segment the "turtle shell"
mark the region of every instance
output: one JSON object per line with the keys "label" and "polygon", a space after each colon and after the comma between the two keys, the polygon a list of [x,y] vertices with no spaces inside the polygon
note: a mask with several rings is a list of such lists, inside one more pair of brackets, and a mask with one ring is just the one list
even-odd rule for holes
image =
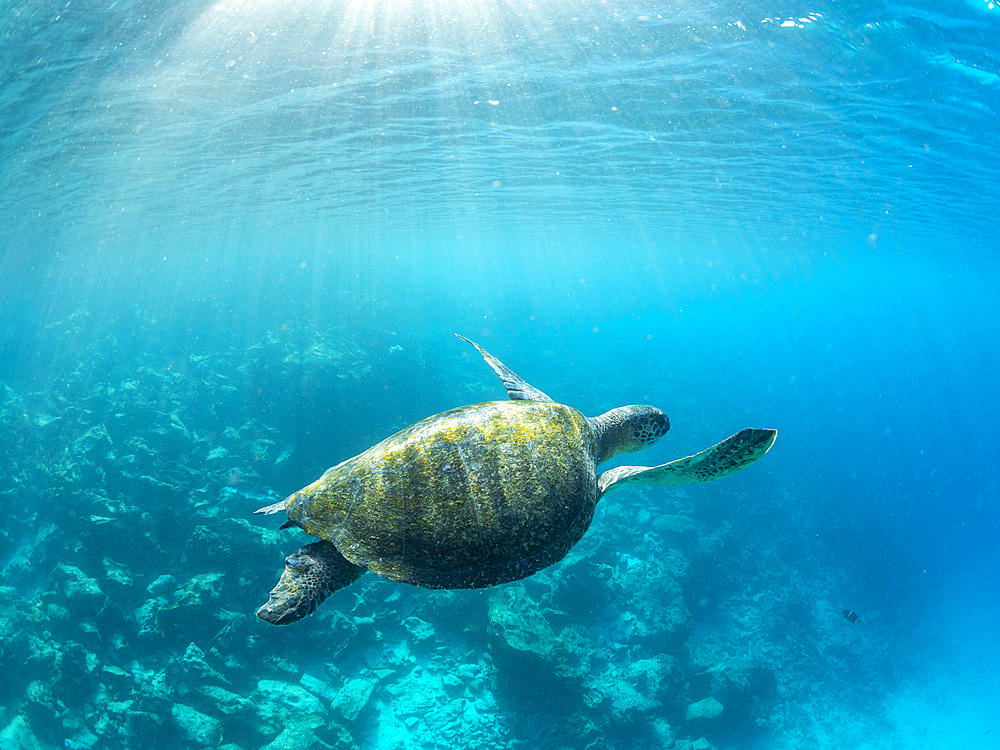
{"label": "turtle shell", "polygon": [[597,498],[595,463],[596,437],[586,417],[571,407],[551,402],[525,401],[496,401],[457,408],[421,421],[331,469],[316,482],[287,498],[288,519],[313,536],[331,541],[348,560],[392,580],[433,588],[478,588],[523,578],[561,559],[589,528]]}

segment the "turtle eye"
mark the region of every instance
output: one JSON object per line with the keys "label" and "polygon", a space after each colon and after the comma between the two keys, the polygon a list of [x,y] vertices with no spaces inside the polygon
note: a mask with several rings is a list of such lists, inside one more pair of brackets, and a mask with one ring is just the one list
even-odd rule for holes
{"label": "turtle eye", "polygon": [[659,439],[668,432],[670,427],[669,423],[669,419],[665,413],[661,412],[656,415],[656,438]]}
{"label": "turtle eye", "polygon": [[646,448],[659,440],[669,429],[669,420],[664,412],[649,406],[649,412],[645,415],[646,417],[642,422],[637,432],[637,436],[641,445]]}

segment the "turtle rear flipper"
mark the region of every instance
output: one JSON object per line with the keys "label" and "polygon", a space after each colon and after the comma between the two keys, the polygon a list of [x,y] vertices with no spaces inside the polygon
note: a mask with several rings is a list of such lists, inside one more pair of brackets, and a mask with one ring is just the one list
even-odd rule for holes
{"label": "turtle rear flipper", "polygon": [[258,509],[254,511],[254,514],[272,515],[286,510],[288,500],[287,498],[278,502]]}
{"label": "turtle rear flipper", "polygon": [[352,583],[366,572],[366,568],[352,564],[344,558],[332,543],[322,540],[298,549],[286,558],[285,568],[276,586],[271,590],[269,599],[256,613],[258,618],[275,625],[289,624],[301,619],[315,610],[329,594]]}
{"label": "turtle rear flipper", "polygon": [[748,428],[699,453],[654,467],[638,466],[620,466],[607,470],[598,476],[598,489],[601,495],[612,489],[627,485],[666,486],[684,485],[714,480],[728,475],[744,468],[762,457],[772,446],[776,437],[776,430]]}

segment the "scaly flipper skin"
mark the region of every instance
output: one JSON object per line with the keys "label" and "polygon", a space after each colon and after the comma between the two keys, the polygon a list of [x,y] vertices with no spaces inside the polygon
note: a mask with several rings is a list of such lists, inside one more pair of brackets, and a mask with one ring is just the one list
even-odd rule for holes
{"label": "scaly flipper skin", "polygon": [[286,566],[276,586],[271,590],[269,599],[257,612],[257,617],[272,624],[283,625],[298,621],[315,610],[329,594],[352,583],[367,571],[364,567],[354,565],[346,560],[329,541],[318,541],[297,550],[286,558]]}
{"label": "scaly flipper skin", "polygon": [[604,472],[598,476],[598,489],[601,495],[612,489],[628,485],[663,486],[677,486],[714,480],[726,476],[742,469],[759,459],[770,449],[776,439],[776,430],[748,428],[697,454],[654,467],[638,466],[620,466]]}

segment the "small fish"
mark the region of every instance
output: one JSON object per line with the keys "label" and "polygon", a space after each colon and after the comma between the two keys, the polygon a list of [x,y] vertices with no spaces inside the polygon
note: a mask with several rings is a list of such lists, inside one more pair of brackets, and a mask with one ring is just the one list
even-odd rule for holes
{"label": "small fish", "polygon": [[843,616],[849,621],[854,624],[859,624],[861,620],[860,616],[852,609],[848,609],[843,611]]}

